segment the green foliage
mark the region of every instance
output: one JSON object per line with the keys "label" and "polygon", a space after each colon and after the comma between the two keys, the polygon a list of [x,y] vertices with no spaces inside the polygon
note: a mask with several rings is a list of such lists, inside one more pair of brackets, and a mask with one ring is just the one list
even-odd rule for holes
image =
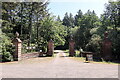
{"label": "green foliage", "polygon": [[117,29],[117,31],[112,29],[111,28],[109,36],[111,41],[112,41],[112,51],[115,59],[119,59],[120,57],[120,53],[119,55],[120,51],[120,30]]}
{"label": "green foliage", "polygon": [[64,37],[66,36],[66,32],[65,28],[62,24],[61,22],[57,21],[54,20],[54,17],[49,17],[49,16],[45,18],[44,19],[41,23],[41,27],[39,31],[39,34],[41,34],[39,37],[40,41],[37,43],[41,45],[41,49],[44,45],[45,49],[44,47],[45,50],[47,48],[47,44],[50,39],[52,39],[54,42],[54,46],[64,45],[65,41]]}
{"label": "green foliage", "polygon": [[0,48],[1,48],[1,52],[0,55],[2,56],[1,61],[6,62],[4,61],[9,61],[13,60],[11,53],[12,55],[14,51],[14,48],[12,47],[11,40],[10,41],[9,36],[8,38],[5,34],[1,33],[0,36],[1,40],[0,45],[1,43],[1,47]]}
{"label": "green foliage", "polygon": [[79,27],[78,26],[74,26],[76,27],[70,29],[70,33],[67,35],[71,35],[75,36],[75,34]]}
{"label": "green foliage", "polygon": [[107,4],[106,4],[105,8],[106,6],[106,10],[104,14],[103,13],[104,18],[105,19],[101,21],[103,22],[105,27],[106,27],[106,30],[109,31],[109,37],[112,42],[112,48],[113,54],[115,59],[119,60],[120,56],[119,52],[120,54],[120,48],[119,43],[120,45],[120,37],[119,39],[120,35],[119,36],[120,32],[120,29],[119,31],[120,23],[120,15],[119,17],[120,13],[120,6],[119,8],[120,5],[120,1],[118,0],[119,1],[114,1],[110,2]]}
{"label": "green foliage", "polygon": [[104,14],[105,16],[106,14],[106,18],[111,22],[110,25],[113,25],[114,28],[119,26],[120,24],[120,15],[119,17],[120,13],[120,6],[119,8],[120,4],[120,1],[111,1],[113,2],[108,2],[110,3],[106,4],[106,10]]}
{"label": "green foliage", "polygon": [[[21,40],[26,44],[24,45],[31,46],[31,44],[36,44],[36,41],[37,43],[39,39],[38,38],[39,33],[38,32],[41,26],[39,24],[40,20],[41,22],[43,18],[48,15],[48,12],[46,8],[47,8],[48,2],[44,2],[40,1],[41,2],[3,2],[2,5],[2,32],[3,32],[12,39],[14,37],[14,33],[17,31],[20,35]],[[22,52],[26,52],[26,50],[25,50]]]}
{"label": "green foliage", "polygon": [[43,3],[45,2],[39,1],[41,2],[15,2],[17,3],[11,2],[3,2],[2,5],[2,20],[0,20],[0,23],[2,23],[2,28],[1,26],[2,31],[6,34],[0,34],[0,38],[2,41],[0,42],[1,54],[4,55],[4,60],[9,60],[11,59],[11,55],[14,51],[11,44],[11,40],[14,36],[14,34],[16,31],[20,33],[20,38],[22,39],[23,43],[23,48],[24,48],[23,52],[27,52],[29,51],[25,50],[26,47],[35,46],[37,49],[37,51],[41,49],[45,52],[47,51],[47,45],[49,40],[52,39],[54,42],[55,47],[58,46],[64,46],[65,49],[68,49],[69,45],[69,40],[71,35],[73,35],[76,44],[76,48],[79,49],[80,47],[84,49],[85,50],[95,52],[98,57],[99,55],[101,46],[100,44],[101,42],[104,38],[104,32],[107,31],[109,32],[108,38],[112,41],[112,50],[114,55],[116,59],[119,59],[120,57],[120,31],[120,15],[120,1],[113,2],[109,2],[106,6],[105,5],[106,9],[99,19],[97,15],[96,15],[94,11],[92,11],[88,10],[84,15],[80,9],[74,17],[70,12],[70,14],[66,13],[63,19],[64,20],[60,20],[60,16],[59,16],[56,18],[52,16],[48,12],[47,8],[48,2]]}
{"label": "green foliage", "polygon": [[77,25],[81,27],[78,27],[77,31],[76,29],[75,38],[76,44],[79,44],[77,45],[76,46],[78,50],[81,46],[85,51],[86,48],[85,47],[89,42],[89,41],[91,38],[92,34],[90,34],[90,30],[95,27],[98,27],[100,24],[99,20],[94,11],[92,13],[89,9],[88,12],[83,15],[81,11],[79,11],[79,18],[78,15],[75,16],[76,20],[77,22],[78,20]]}
{"label": "green foliage", "polygon": [[74,27],[74,19],[72,13],[71,13],[68,15],[67,11],[63,19],[63,25],[67,26],[68,27]]}
{"label": "green foliage", "polygon": [[[92,11],[92,13],[89,9],[84,15],[80,9],[77,14],[75,16],[73,20],[74,24],[77,27],[75,28],[71,28],[70,21],[68,13],[65,14],[63,21],[63,25],[67,26],[68,28],[67,34],[68,33],[66,38],[70,38],[69,36],[72,35],[74,35],[74,38],[76,43],[76,47],[78,50],[81,46],[84,50],[95,52],[97,56],[100,56],[100,51],[101,45],[99,44],[103,41],[104,37],[104,32],[107,31],[109,32],[108,38],[109,36],[109,38],[112,42],[113,54],[116,59],[118,59],[120,55],[119,56],[120,50],[119,44],[120,38],[119,40],[119,35],[120,31],[119,33],[120,15],[119,17],[120,13],[120,7],[119,9],[120,4],[120,1],[115,1],[117,2],[110,2],[107,4],[105,5],[106,9],[104,13],[104,15],[103,13],[99,19],[98,16],[97,17],[94,11]],[[66,39],[67,42],[68,39]]]}
{"label": "green foliage", "polygon": [[79,10],[76,15],[75,17],[75,21],[74,22],[75,26],[80,26],[82,20],[83,14],[81,10]]}
{"label": "green foliage", "polygon": [[100,53],[101,45],[100,44],[101,40],[102,40],[100,36],[96,34],[93,34],[89,42],[86,46],[86,50],[89,51],[93,52]]}
{"label": "green foliage", "polygon": [[2,62],[11,61],[13,60],[13,58],[11,54],[9,53],[11,52],[4,52],[4,54],[2,54]]}
{"label": "green foliage", "polygon": [[60,22],[61,22],[61,21],[59,14],[56,20]]}

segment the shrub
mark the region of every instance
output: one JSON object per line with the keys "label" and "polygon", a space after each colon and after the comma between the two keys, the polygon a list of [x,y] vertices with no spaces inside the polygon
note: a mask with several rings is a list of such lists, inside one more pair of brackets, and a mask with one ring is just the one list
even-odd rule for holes
{"label": "shrub", "polygon": [[89,51],[94,52],[94,56],[93,54],[94,60],[101,60],[100,49],[101,51],[101,43],[100,45],[101,40],[102,40],[100,36],[96,34],[93,34],[90,41],[89,42],[86,46],[86,50]]}
{"label": "shrub", "polygon": [[13,60],[13,58],[11,54],[9,53],[11,52],[4,52],[6,53],[2,54],[2,62],[11,61]]}
{"label": "shrub", "polygon": [[10,38],[8,37],[3,33],[1,34],[0,35],[1,40],[0,43],[1,47],[0,45],[1,50],[0,48],[1,52],[0,54],[2,57],[1,56],[2,59],[1,60],[2,62],[11,61],[13,60],[12,55],[14,51],[14,47],[13,49]]}
{"label": "shrub", "polygon": [[101,47],[99,43],[101,42],[101,37],[99,35],[95,34],[93,35],[92,35],[91,39],[87,45],[86,46],[86,50],[89,51],[100,53],[100,49]]}

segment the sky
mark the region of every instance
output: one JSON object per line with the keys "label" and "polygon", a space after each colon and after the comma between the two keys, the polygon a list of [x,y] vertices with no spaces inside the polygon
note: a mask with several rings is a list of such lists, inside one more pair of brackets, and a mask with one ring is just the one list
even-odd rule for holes
{"label": "sky", "polygon": [[62,20],[66,12],[74,14],[73,15],[74,17],[77,13],[79,9],[80,10],[81,9],[83,13],[83,14],[87,12],[88,10],[93,11],[93,9],[99,18],[101,13],[102,14],[104,12],[105,8],[105,3],[108,3],[108,0],[50,0],[50,4],[48,6],[49,12],[54,15],[57,16],[59,15]]}

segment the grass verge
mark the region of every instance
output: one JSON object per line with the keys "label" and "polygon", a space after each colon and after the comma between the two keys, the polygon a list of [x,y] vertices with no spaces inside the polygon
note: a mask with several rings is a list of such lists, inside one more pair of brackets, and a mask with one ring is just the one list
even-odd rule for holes
{"label": "grass verge", "polygon": [[[104,61],[98,62],[94,61],[90,61],[90,63],[94,63],[107,64],[111,64],[120,65],[120,63],[108,62]],[[73,59],[79,61],[85,62],[85,57],[73,57],[70,59]]]}

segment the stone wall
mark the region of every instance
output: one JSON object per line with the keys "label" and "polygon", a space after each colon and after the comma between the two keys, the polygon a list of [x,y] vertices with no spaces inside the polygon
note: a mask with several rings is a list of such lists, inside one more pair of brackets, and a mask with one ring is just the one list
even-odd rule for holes
{"label": "stone wall", "polygon": [[34,53],[29,53],[21,54],[21,58],[22,60],[25,59],[38,57],[41,56],[39,55],[43,53],[37,52],[32,52]]}

